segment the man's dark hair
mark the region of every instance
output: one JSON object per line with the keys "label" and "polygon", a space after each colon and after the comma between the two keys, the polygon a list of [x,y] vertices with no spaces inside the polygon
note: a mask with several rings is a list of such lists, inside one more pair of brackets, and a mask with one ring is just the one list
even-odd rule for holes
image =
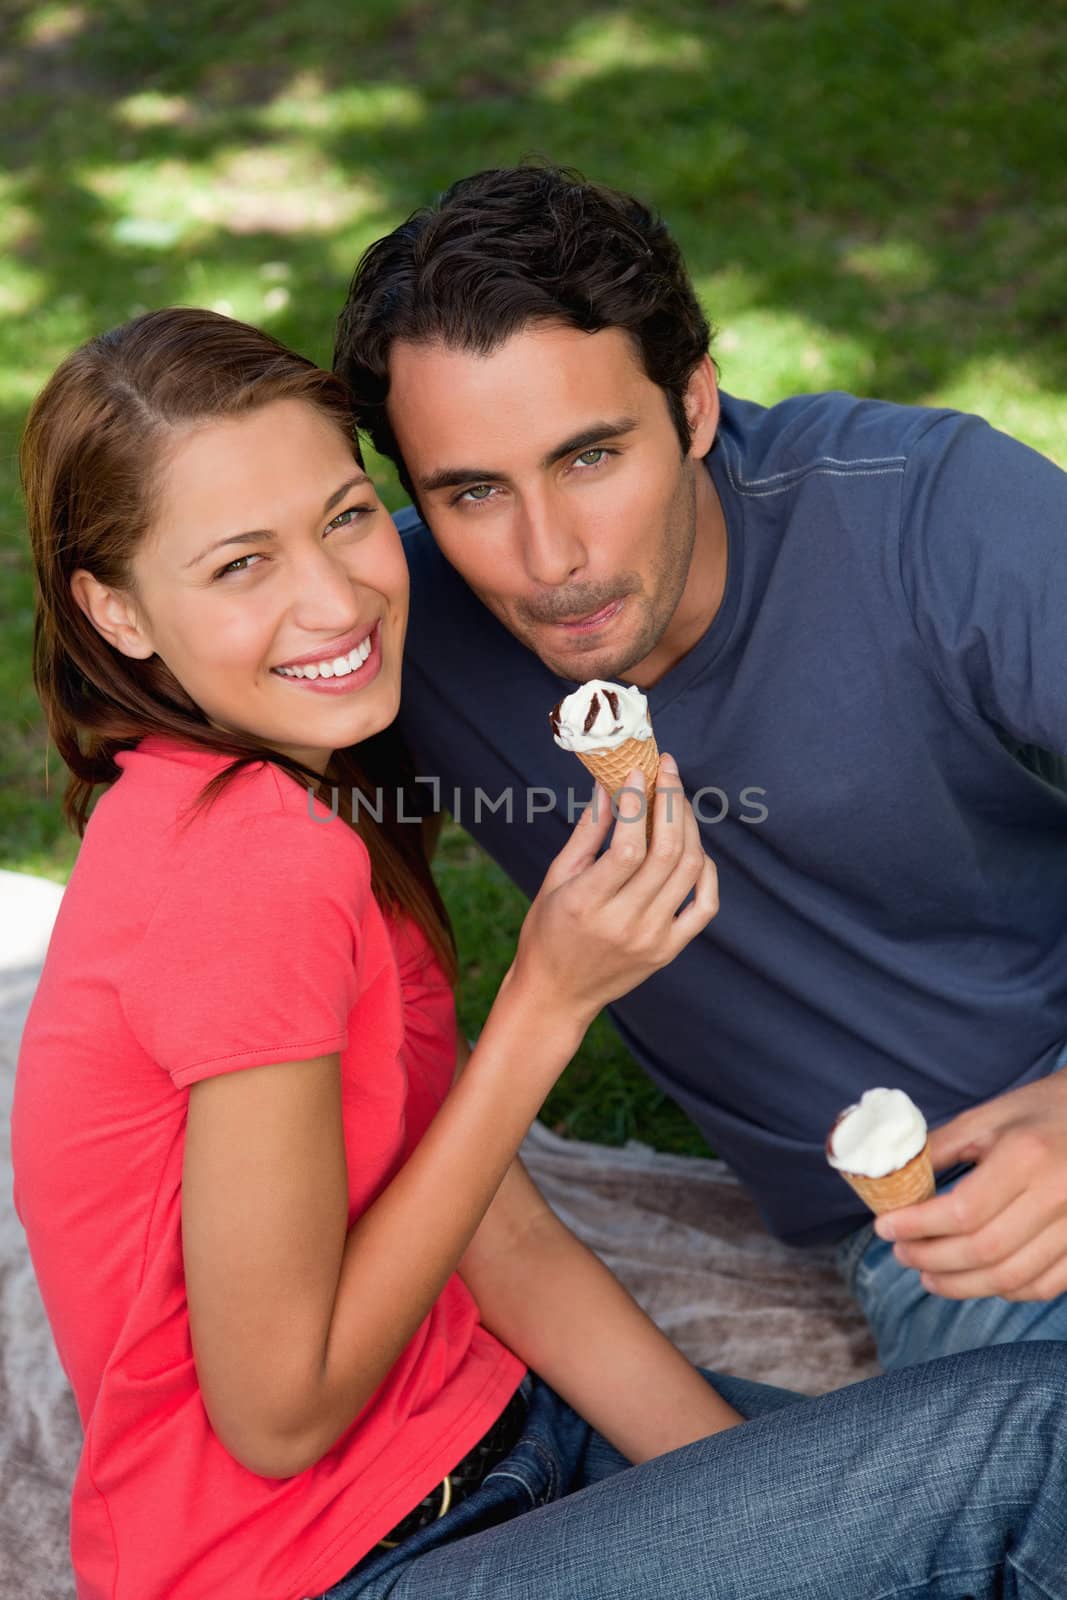
{"label": "man's dark hair", "polygon": [[404,224],[372,245],[358,263],[339,322],[333,366],[352,391],[357,418],[378,451],[396,464],[406,491],[414,493],[386,413],[390,351],[394,342],[435,343],[485,356],[532,322],[561,323],[590,333],[609,327],[623,328],[634,341],[647,377],[663,390],[684,452],[691,441],[683,400],[688,381],[707,349],[712,335],[678,248],[661,219],[637,199],[588,181],[572,170],[543,163],[526,163],[512,168],[490,169],[455,182],[434,205],[415,211]]}

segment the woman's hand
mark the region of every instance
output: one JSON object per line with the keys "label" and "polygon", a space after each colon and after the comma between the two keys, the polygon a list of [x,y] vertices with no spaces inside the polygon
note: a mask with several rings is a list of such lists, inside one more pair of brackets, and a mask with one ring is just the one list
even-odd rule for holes
{"label": "woman's hand", "polygon": [[[718,910],[717,869],[703,849],[695,817],[681,787],[674,758],[662,756],[655,795],[652,837],[646,850],[643,776],[635,769],[617,803],[618,820],[610,846],[598,859],[597,855],[613,819],[609,797],[599,784],[566,845],[554,860],[524,922],[510,981],[536,990],[545,1011],[576,1018],[586,1027],[606,1003],[622,995],[672,960],[709,922]],[[692,890],[693,902],[678,911]]]}

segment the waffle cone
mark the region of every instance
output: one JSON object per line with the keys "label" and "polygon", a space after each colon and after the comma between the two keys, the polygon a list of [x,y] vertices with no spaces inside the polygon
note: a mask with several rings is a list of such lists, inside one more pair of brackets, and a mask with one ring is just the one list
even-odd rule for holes
{"label": "waffle cone", "polygon": [[636,768],[643,772],[646,786],[644,819],[645,823],[646,844],[651,838],[654,810],[654,794],[660,759],[655,736],[644,739],[630,738],[615,749],[583,752],[575,752],[585,767],[604,788],[612,799],[623,788],[630,773]]}
{"label": "waffle cone", "polygon": [[930,1198],[936,1192],[928,1141],[913,1158],[895,1171],[877,1178],[851,1173],[838,1169],[841,1175],[870,1209],[877,1215]]}

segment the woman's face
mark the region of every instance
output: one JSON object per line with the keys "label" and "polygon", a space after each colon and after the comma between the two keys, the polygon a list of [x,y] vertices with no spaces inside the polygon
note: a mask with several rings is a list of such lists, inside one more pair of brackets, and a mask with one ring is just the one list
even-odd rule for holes
{"label": "woman's face", "polygon": [[323,772],[331,751],[357,742],[389,725],[398,710],[408,602],[407,569],[398,533],[340,430],[307,402],[281,399],[237,418],[207,422],[180,435],[165,457],[154,521],[133,560],[134,602],[142,637],[214,725],[249,734]]}

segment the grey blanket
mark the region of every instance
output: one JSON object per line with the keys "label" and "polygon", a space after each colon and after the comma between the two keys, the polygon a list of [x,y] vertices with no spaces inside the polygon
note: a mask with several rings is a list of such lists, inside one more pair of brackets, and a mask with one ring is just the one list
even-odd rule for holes
{"label": "grey blanket", "polygon": [[[663,1155],[636,1144],[620,1150],[560,1139],[536,1123],[521,1154],[554,1209],[614,1270],[656,1320],[692,1359],[711,1367],[817,1394],[878,1371],[866,1326],[838,1280],[827,1252],[794,1252],[768,1238],[744,1193],[721,1162]],[[20,874],[0,872],[0,1596],[14,1600],[69,1600],[73,1593],[68,1547],[68,1498],[80,1447],[80,1428],[74,1400],[55,1353],[12,1200],[9,1117],[18,1040],[62,892],[59,886]]]}

